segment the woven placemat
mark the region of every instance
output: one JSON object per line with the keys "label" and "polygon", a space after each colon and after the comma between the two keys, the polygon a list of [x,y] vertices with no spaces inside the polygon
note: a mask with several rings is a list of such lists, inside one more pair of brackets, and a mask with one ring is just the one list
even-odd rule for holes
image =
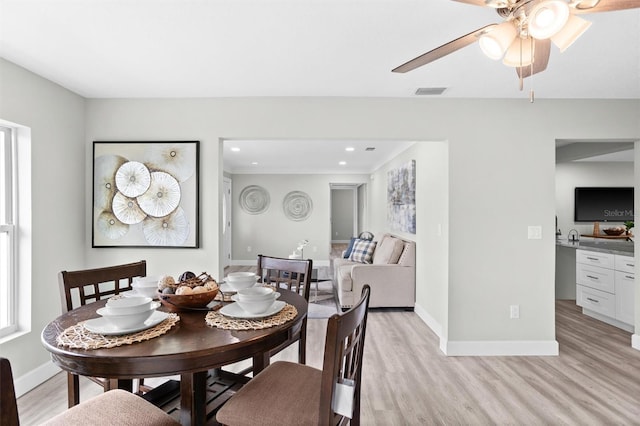
{"label": "woven placemat", "polygon": [[248,319],[232,318],[224,316],[218,311],[214,311],[208,312],[205,318],[207,325],[228,330],[256,330],[269,328],[275,326],[281,325],[295,318],[298,312],[294,305],[286,304],[284,308],[279,312],[269,317],[258,319]]}
{"label": "woven placemat", "polygon": [[151,328],[130,334],[107,336],[88,331],[83,325],[84,321],[79,323],[64,330],[61,334],[57,336],[57,345],[75,349],[91,349],[110,348],[139,342],[152,339],[164,334],[176,324],[181,319],[176,313],[170,313],[165,320]]}

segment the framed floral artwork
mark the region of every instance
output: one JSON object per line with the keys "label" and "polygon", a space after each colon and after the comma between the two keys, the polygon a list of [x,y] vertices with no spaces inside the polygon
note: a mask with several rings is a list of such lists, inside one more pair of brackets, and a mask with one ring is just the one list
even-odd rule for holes
{"label": "framed floral artwork", "polygon": [[150,247],[199,248],[199,141],[131,142],[94,141],[93,146],[93,192],[92,247]]}

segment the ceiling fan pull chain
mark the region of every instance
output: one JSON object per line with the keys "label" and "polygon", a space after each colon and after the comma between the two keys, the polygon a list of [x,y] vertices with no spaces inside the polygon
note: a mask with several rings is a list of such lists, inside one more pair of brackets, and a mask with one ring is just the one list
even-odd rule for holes
{"label": "ceiling fan pull chain", "polygon": [[531,48],[531,52],[532,56],[531,60],[530,69],[531,74],[530,75],[531,80],[530,81],[530,92],[529,99],[530,103],[534,103],[534,97],[533,80],[534,76],[533,67],[535,60],[535,45],[532,37],[530,38]]}
{"label": "ceiling fan pull chain", "polygon": [[523,92],[523,73],[522,69],[523,65],[523,44],[522,37],[519,37],[519,42],[520,46],[519,53],[520,57],[519,59],[520,63],[519,64],[520,68],[519,79],[519,90]]}

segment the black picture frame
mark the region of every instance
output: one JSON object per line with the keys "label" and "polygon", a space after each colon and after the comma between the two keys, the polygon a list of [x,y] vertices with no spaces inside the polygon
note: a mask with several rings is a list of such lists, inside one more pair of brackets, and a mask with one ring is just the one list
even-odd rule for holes
{"label": "black picture frame", "polygon": [[115,247],[199,248],[199,141],[93,141],[92,248]]}

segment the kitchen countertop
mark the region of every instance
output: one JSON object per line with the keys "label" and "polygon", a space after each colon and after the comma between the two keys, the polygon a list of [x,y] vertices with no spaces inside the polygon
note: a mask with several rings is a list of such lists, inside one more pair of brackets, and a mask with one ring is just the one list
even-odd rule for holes
{"label": "kitchen countertop", "polygon": [[568,240],[566,235],[561,235],[556,240],[556,245],[564,247],[616,254],[629,256],[633,256],[634,252],[634,242],[630,241],[599,239],[595,238],[581,237],[579,241],[572,242]]}

